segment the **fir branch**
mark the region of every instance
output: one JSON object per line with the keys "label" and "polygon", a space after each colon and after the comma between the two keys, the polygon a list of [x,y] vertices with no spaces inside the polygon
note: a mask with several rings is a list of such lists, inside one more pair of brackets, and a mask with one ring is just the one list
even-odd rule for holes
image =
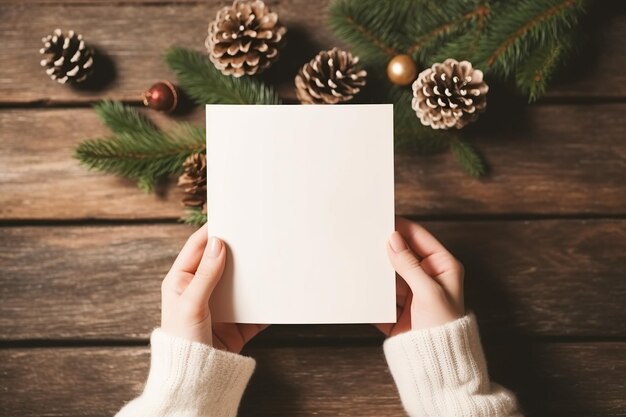
{"label": "fir branch", "polygon": [[438,8],[436,12],[427,13],[429,9],[438,4],[426,3],[429,7],[424,7],[414,25],[410,27],[409,36],[416,39],[407,50],[408,54],[427,62],[426,55],[429,51],[446,43],[451,41],[451,37],[455,35],[459,36],[470,31],[469,29],[474,22],[477,29],[482,30],[490,13],[490,8],[484,1],[478,3],[474,2],[468,2],[446,3],[446,7],[445,12]]}
{"label": "fir branch", "polygon": [[564,39],[559,43],[551,42],[534,52],[524,64],[518,70],[516,76],[516,84],[520,90],[529,96],[529,102],[535,101],[544,93],[553,74],[564,55],[568,53],[571,47]]}
{"label": "fir branch", "polygon": [[386,63],[389,59],[406,49],[406,40],[404,34],[396,29],[403,26],[413,6],[411,0],[396,0],[391,5],[389,1],[372,0],[336,0],[329,6],[329,25],[337,37],[350,44],[355,54],[366,60],[382,62]]}
{"label": "fir branch", "polygon": [[178,220],[188,225],[201,226],[207,222],[207,214],[202,212],[201,208],[191,208],[187,209],[185,215]]}
{"label": "fir branch", "polygon": [[73,156],[89,169],[120,175],[137,181],[139,187],[147,191],[151,190],[157,179],[163,176],[179,174],[185,159],[190,155],[205,150],[205,134],[203,128],[196,128],[184,123],[178,124],[174,129],[167,133],[156,129],[152,124],[135,110],[127,106],[111,102],[104,102],[96,105],[96,110],[114,133],[111,138],[89,139],[79,144]]}
{"label": "fir branch", "polygon": [[484,160],[475,148],[467,142],[457,139],[455,139],[450,142],[452,152],[463,169],[470,175],[474,177],[480,177],[486,174],[487,168]]}
{"label": "fir branch", "polygon": [[180,85],[199,105],[210,104],[280,104],[280,99],[272,87],[266,85],[255,79],[246,76],[238,78],[224,75],[201,53],[183,48],[173,47],[166,54],[165,59],[169,67],[176,73]]}
{"label": "fir branch", "polygon": [[522,1],[502,3],[498,9],[496,18],[492,20],[487,36],[477,52],[476,65],[485,69],[492,69],[504,76],[511,74],[523,58],[535,48],[541,47],[553,40],[557,40],[577,23],[579,16],[583,11],[583,0],[520,0]]}
{"label": "fir branch", "polygon": [[114,133],[144,132],[146,134],[154,134],[157,130],[156,126],[145,117],[140,114],[133,108],[124,105],[120,102],[106,100],[95,105],[94,106],[95,111],[107,127]]}

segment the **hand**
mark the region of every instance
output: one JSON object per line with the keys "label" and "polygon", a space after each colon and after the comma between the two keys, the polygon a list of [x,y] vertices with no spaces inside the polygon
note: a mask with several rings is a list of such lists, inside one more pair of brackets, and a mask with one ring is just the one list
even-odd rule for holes
{"label": "hand", "polygon": [[376,327],[389,337],[406,331],[439,326],[459,318],[465,314],[463,296],[463,284],[464,270],[462,264],[457,260],[424,228],[403,218],[396,217],[396,232],[392,233],[387,246],[387,250],[390,261],[400,278],[396,278],[396,297],[398,312],[398,318],[396,323],[377,324]]}
{"label": "hand", "polygon": [[209,239],[206,225],[191,235],[182,249],[162,283],[162,304],[161,327],[164,332],[192,341],[214,346],[219,349],[239,353],[245,344],[267,326],[259,324],[212,323],[209,305],[209,299],[224,270],[226,255],[226,247],[222,241],[214,236]]}

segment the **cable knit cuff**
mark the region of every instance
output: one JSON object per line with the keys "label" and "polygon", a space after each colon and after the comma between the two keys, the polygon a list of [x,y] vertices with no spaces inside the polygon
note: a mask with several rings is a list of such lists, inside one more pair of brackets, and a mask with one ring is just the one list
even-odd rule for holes
{"label": "cable knit cuff", "polygon": [[151,336],[151,368],[143,394],[124,408],[118,416],[132,415],[134,411],[138,411],[134,415],[168,416],[193,416],[232,417],[236,416],[239,402],[256,365],[254,359],[240,355],[220,350],[204,344],[192,342],[165,333],[159,329],[155,329]]}
{"label": "cable knit cuff", "polygon": [[515,415],[516,404],[514,396],[499,386],[490,383],[475,316],[471,314],[457,320],[438,327],[407,332],[387,339],[384,344],[385,355],[405,409],[412,416],[504,416]]}

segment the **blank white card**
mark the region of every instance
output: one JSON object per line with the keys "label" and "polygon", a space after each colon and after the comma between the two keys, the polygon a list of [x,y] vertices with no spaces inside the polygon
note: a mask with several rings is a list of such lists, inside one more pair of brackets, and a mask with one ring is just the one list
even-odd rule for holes
{"label": "blank white card", "polygon": [[222,322],[255,323],[375,323],[396,321],[395,274],[387,258],[386,245],[394,226],[393,107],[388,105],[206,105],[207,145],[208,233],[222,238],[228,247],[228,260],[224,275],[213,293],[210,303],[214,320]]}

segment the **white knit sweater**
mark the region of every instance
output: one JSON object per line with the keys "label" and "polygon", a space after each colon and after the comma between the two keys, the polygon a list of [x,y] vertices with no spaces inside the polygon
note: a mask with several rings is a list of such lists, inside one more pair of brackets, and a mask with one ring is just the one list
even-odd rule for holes
{"label": "white knit sweater", "polygon": [[[517,417],[521,416],[514,396],[507,390],[489,381],[475,317],[470,315],[445,325],[430,329],[410,331],[387,339],[384,344],[384,352],[405,409],[409,416]],[[116,417],[231,417],[236,416],[240,400],[254,369],[255,361],[251,358],[223,351],[201,344],[170,336],[157,329],[151,335],[152,352],[150,373],[142,395],[130,402],[118,413]]]}

